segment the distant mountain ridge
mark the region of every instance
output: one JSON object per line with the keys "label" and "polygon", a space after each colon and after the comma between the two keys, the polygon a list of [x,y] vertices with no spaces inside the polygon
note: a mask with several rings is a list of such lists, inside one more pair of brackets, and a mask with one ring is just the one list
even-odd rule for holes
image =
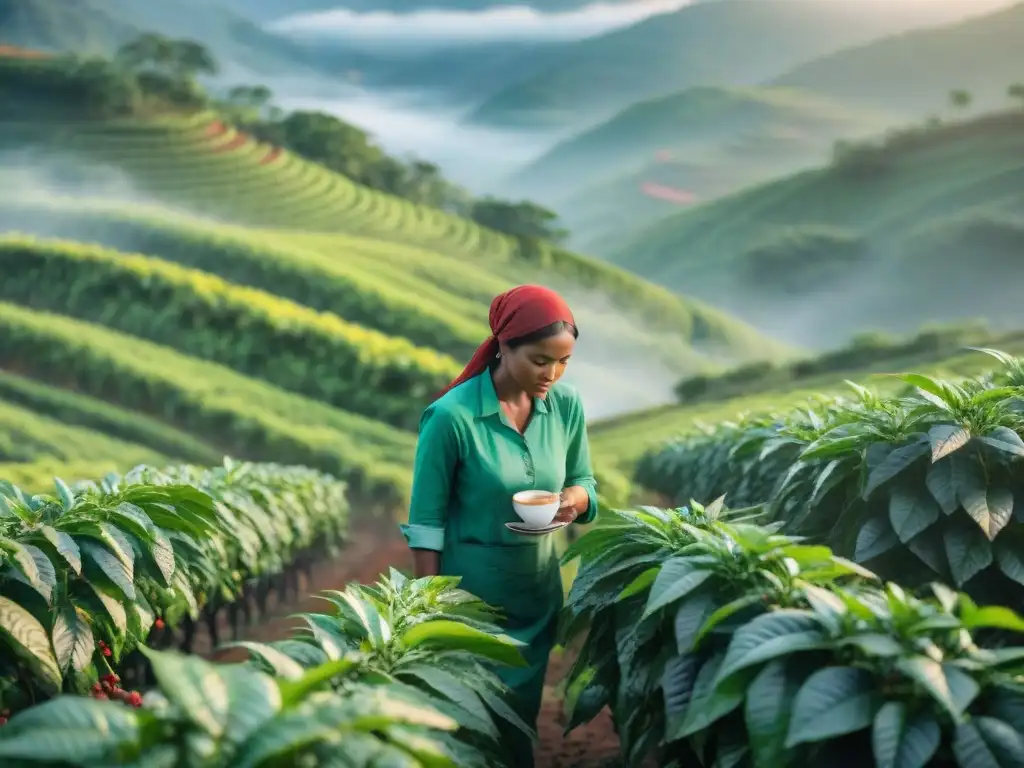
{"label": "distant mountain ridge", "polygon": [[519,82],[494,94],[469,116],[469,122],[494,126],[511,125],[566,127],[597,122],[629,104],[699,85],[755,85],[792,69],[803,62],[888,35],[931,24],[938,24],[970,15],[966,5],[951,6],[940,3],[894,3],[882,0],[832,0],[823,3],[810,0],[716,0],[694,4],[603,35],[566,45],[557,61]]}

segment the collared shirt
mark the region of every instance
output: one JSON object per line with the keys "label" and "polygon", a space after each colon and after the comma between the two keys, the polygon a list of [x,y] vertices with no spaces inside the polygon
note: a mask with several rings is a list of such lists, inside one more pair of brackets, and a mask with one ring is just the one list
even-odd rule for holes
{"label": "collared shirt", "polygon": [[557,382],[544,399],[534,398],[534,412],[522,435],[511,425],[498,400],[489,370],[455,387],[423,411],[414,466],[409,523],[401,527],[411,548],[441,551],[457,543],[502,546],[528,545],[546,537],[525,537],[506,529],[505,522],[521,522],[512,505],[512,496],[521,490],[536,489],[557,493],[573,484],[585,488],[589,497],[588,509],[576,521],[583,523],[592,522],[598,511],[596,485],[591,467],[584,412],[578,393],[569,385]]}

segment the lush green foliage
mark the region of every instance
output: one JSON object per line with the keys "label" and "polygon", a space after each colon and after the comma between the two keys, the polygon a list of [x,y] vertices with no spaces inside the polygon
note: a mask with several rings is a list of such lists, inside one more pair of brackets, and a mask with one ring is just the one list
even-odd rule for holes
{"label": "lush green foliage", "polygon": [[72,488],[58,478],[53,493],[29,495],[9,483],[0,483],[0,640],[8,651],[0,657],[0,708],[14,709],[60,690],[85,692],[103,672],[146,639],[156,619],[173,626],[186,616],[196,619],[202,606],[212,600],[231,600],[240,594],[243,583],[255,576],[276,573],[310,547],[336,545],[348,522],[344,484],[306,468],[226,463],[223,467],[204,470],[183,466],[160,471],[140,466],[122,478],[112,473],[101,482],[83,482]]}
{"label": "lush green foliage", "polygon": [[70,319],[0,303],[0,367],[10,367],[31,378],[78,391],[134,411],[140,411],[190,432],[222,453],[257,461],[278,461],[315,467],[349,481],[352,492],[368,503],[396,504],[408,489],[408,465],[416,436],[244,377],[217,365],[185,356],[149,342]]}
{"label": "lush green foliage", "polygon": [[976,606],[971,599],[935,583],[932,597],[914,597],[820,545],[809,544],[753,524],[738,513],[723,513],[720,500],[711,506],[615,513],[609,524],[584,536],[567,551],[566,560],[581,558],[580,568],[565,609],[563,639],[567,642],[588,625],[590,631],[569,680],[571,728],[592,718],[604,704],[612,708],[626,765],[637,765],[655,751],[661,766],[707,765],[760,768],[879,765],[894,768],[1012,766],[1024,761],[1024,647],[986,647],[981,638],[993,630],[1023,632],[1024,620],[1008,608]]}
{"label": "lush green foliage", "polygon": [[461,370],[452,358],[347,322],[333,314],[317,312],[257,290],[235,286],[211,275],[148,257],[67,243],[0,237],[0,298],[102,324],[213,361],[281,387],[397,426],[413,429],[428,400]]}
{"label": "lush green foliage", "polygon": [[451,745],[462,766],[500,765],[508,761],[500,746],[499,722],[533,736],[532,731],[506,703],[507,688],[482,661],[515,666],[524,663],[515,645],[496,624],[499,613],[458,587],[458,577],[433,577],[411,580],[392,570],[389,578],[384,578],[375,585],[349,585],[344,592],[330,591],[321,595],[335,607],[332,614],[301,614],[306,631],[290,639],[267,644],[243,643],[257,664],[266,671],[284,677],[296,677],[301,669],[319,666],[357,649],[367,655],[363,668],[398,685],[412,687],[429,697],[434,707],[461,724],[460,743]]}
{"label": "lush green foliage", "polygon": [[491,664],[523,664],[516,642],[498,633],[492,609],[457,587],[457,578],[406,579],[394,572],[376,585],[351,585],[343,592],[325,593],[337,610],[332,614],[306,614],[308,632],[271,645],[245,644],[257,660],[255,664],[215,666],[199,659],[145,650],[159,684],[134,711],[117,704],[65,696],[15,715],[0,733],[0,756],[18,766],[97,766],[116,759],[138,765],[202,764],[214,768],[252,768],[312,763],[357,766],[402,765],[411,768],[481,767],[507,764],[498,744],[497,717],[532,731],[517,720],[505,699],[508,692],[491,670]]}
{"label": "lush green foliage", "polygon": [[739,504],[765,502],[771,515],[791,532],[824,541],[843,555],[870,566],[884,576],[914,587],[936,578],[965,589],[977,599],[1021,605],[1024,565],[1017,554],[1024,540],[1019,513],[1023,491],[1018,462],[1024,454],[1024,365],[1014,358],[988,350],[1005,364],[1005,373],[957,384],[914,373],[897,377],[912,389],[903,396],[880,398],[854,384],[856,399],[832,401],[782,419],[764,418],[744,426],[728,425],[705,437],[667,448],[662,456],[648,458],[643,468],[645,479],[661,475],[672,479],[655,480],[671,495],[690,487],[692,496],[704,501],[736,485]]}

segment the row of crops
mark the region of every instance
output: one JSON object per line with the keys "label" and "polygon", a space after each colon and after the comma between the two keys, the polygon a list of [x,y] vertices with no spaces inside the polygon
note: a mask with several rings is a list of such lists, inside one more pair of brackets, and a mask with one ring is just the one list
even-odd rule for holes
{"label": "row of crops", "polygon": [[128,474],[70,486],[57,479],[53,493],[28,495],[9,483],[0,484],[0,761],[5,766],[219,766],[244,767],[314,765],[439,767],[507,765],[500,746],[503,728],[519,728],[535,739],[532,729],[518,718],[493,665],[525,665],[518,644],[500,633],[495,612],[446,578],[407,579],[395,571],[374,585],[354,585],[322,595],[332,612],[300,614],[304,626],[287,639],[269,643],[233,642],[221,646],[245,648],[249,662],[218,665],[168,648],[168,639],[221,609],[240,614],[297,565],[336,555],[349,521],[344,484],[307,468],[226,463],[221,468],[201,469],[183,466],[160,470],[139,467]]}
{"label": "row of crops", "polygon": [[283,580],[293,579],[297,569],[337,552],[348,525],[348,508],[344,484],[329,476],[301,467],[227,462],[206,470],[184,465],[157,470],[140,466],[122,477],[112,474],[97,482],[66,483],[57,479],[51,493],[30,495],[7,481],[0,485],[0,646],[7,646],[0,656],[0,709],[15,710],[60,691],[85,693],[112,664],[124,664],[124,672],[136,672],[134,651],[156,631],[162,646],[176,640],[187,650],[197,622],[206,622],[216,640],[219,614],[230,612],[230,630],[237,635],[241,616],[263,607],[271,588],[283,592]]}
{"label": "row of crops", "polygon": [[312,398],[404,428],[414,428],[424,405],[460,370],[453,358],[347,322],[332,313],[321,313],[261,291],[227,283],[217,277],[153,258],[75,244],[0,236],[1,299],[94,322],[171,347]]}
{"label": "row of crops", "polygon": [[163,346],[82,321],[0,302],[0,367],[51,386],[71,390],[162,421],[215,447],[221,454],[242,455],[252,460],[273,461],[288,455],[289,461],[325,471],[348,482],[355,499],[395,506],[404,497],[408,482],[408,465],[416,435],[357,414],[346,412],[242,375],[217,364],[187,356]]}
{"label": "row of crops", "polygon": [[[636,471],[638,482],[671,498],[697,500],[673,512],[652,508],[620,513],[574,544],[565,557],[581,560],[563,618],[563,643],[589,630],[568,684],[572,726],[588,721],[606,704],[613,712],[627,766],[656,753],[660,765],[783,767],[796,765],[997,768],[1024,765],[1024,591],[1022,460],[1024,449],[1024,362],[993,350],[980,350],[998,358],[1000,370],[976,379],[954,383],[912,373],[900,376],[906,390],[883,399],[854,384],[852,398],[826,398],[792,414],[748,418],[660,448],[646,456]],[[725,511],[723,493],[737,509]]]}

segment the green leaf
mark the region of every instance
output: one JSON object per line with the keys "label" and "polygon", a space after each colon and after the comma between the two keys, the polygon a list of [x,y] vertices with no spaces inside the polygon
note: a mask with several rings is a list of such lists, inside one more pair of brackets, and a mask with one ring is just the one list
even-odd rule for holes
{"label": "green leaf", "polygon": [[1016,632],[1024,632],[1024,619],[1008,607],[1000,606],[986,606],[965,611],[962,618],[963,624],[967,629],[988,628],[1003,629]]}
{"label": "green leaf", "polygon": [[740,706],[743,701],[746,687],[753,674],[750,670],[741,672],[719,685],[716,681],[721,677],[721,667],[724,657],[719,654],[710,659],[701,667],[694,684],[690,703],[686,710],[686,714],[679,726],[666,736],[669,741],[681,739],[707,729],[714,723]]}
{"label": "green leaf", "polygon": [[659,610],[684,597],[702,584],[712,575],[711,571],[704,569],[696,569],[689,557],[673,558],[664,563],[650,591],[641,620],[644,620]]}
{"label": "green leaf", "polygon": [[459,707],[460,713],[456,718],[463,727],[468,727],[494,738],[499,738],[499,733],[479,695],[465,682],[446,670],[433,668],[424,664],[416,664],[403,668],[400,673],[401,678],[413,677],[441,696]]}
{"label": "green leaf", "polygon": [[871,725],[874,711],[873,701],[874,687],[870,674],[865,670],[849,667],[830,667],[816,671],[802,684],[795,698],[785,747],[790,748],[803,743],[824,741],[861,730]]}
{"label": "green leaf", "polygon": [[227,688],[228,698],[228,710],[224,733],[225,738],[239,745],[243,744],[256,733],[282,709],[282,697],[280,689],[273,679],[245,665],[233,664],[225,664],[218,667],[219,674]]}
{"label": "green leaf", "polygon": [[920,458],[928,453],[929,445],[926,441],[919,440],[907,445],[896,448],[869,474],[861,497],[867,500],[877,488],[900,474]]}
{"label": "green leaf", "polygon": [[701,629],[715,612],[716,608],[715,594],[704,589],[699,594],[692,594],[679,605],[674,618],[674,632],[678,652],[682,654],[691,650],[700,636]]}
{"label": "green leaf", "polygon": [[971,436],[970,431],[959,425],[936,425],[929,430],[928,436],[931,447],[932,464],[957,451],[969,443]]}
{"label": "green leaf", "polygon": [[951,664],[943,664],[925,656],[918,655],[897,660],[896,667],[902,674],[919,684],[930,696],[948,712],[955,722],[960,722],[964,711],[979,693],[980,689],[977,683],[966,673]]}
{"label": "green leaf", "polygon": [[968,722],[960,724],[955,733],[953,743],[953,752],[961,768],[1018,768],[1024,764],[1024,737],[1005,722],[989,717],[974,717]]}
{"label": "green leaf", "polygon": [[867,633],[845,637],[838,641],[838,645],[852,645],[868,656],[883,657],[893,657],[901,655],[904,651],[902,645],[890,635],[875,633]]}
{"label": "green leaf", "polygon": [[35,617],[24,608],[5,597],[0,596],[0,636],[6,639],[14,653],[23,659],[36,677],[42,688],[51,692],[55,692],[60,689],[62,682],[60,668],[54,655],[49,636],[44,628]]}
{"label": "green leaf", "polygon": [[300,680],[306,674],[303,666],[297,661],[273,646],[267,644],[250,641],[237,641],[222,644],[222,648],[242,647],[273,670],[273,674],[277,677],[292,681]]}
{"label": "green leaf", "polygon": [[74,605],[64,604],[55,617],[52,635],[53,646],[58,667],[66,673],[69,668],[79,672],[86,669],[91,663],[95,642],[91,627],[84,613]]}
{"label": "green leaf", "polygon": [[80,549],[74,539],[66,533],[59,531],[48,525],[40,525],[39,532],[49,541],[77,575],[81,575],[82,566]]}
{"label": "green leaf", "polygon": [[1008,427],[1002,426],[998,426],[985,435],[979,438],[980,441],[1004,453],[1019,457],[1024,456],[1024,442],[1018,434]]}
{"label": "green leaf", "polygon": [[969,524],[964,526],[949,525],[943,533],[943,538],[952,576],[957,587],[961,588],[972,578],[991,564],[993,560],[992,546],[983,533],[975,526]]}
{"label": "green leaf", "polygon": [[1011,543],[1000,539],[993,543],[992,548],[998,566],[1004,575],[1021,585],[1024,585],[1024,561]]}
{"label": "green leaf", "polygon": [[149,659],[162,693],[174,704],[178,706],[185,716],[212,737],[219,738],[224,734],[229,715],[230,699],[227,683],[214,665],[199,658],[171,652],[159,652],[141,645],[139,650]]}
{"label": "green leaf", "polygon": [[648,569],[643,572],[621,591],[616,598],[616,602],[625,600],[644,591],[654,582],[661,569],[662,568],[656,566]]}
{"label": "green leaf", "polygon": [[22,759],[33,764],[40,763],[76,765],[116,765],[122,761],[115,760],[116,750],[125,745],[136,746],[141,739],[137,712],[119,703],[94,701],[84,697],[62,696],[29,708],[15,715],[6,725],[0,743],[0,764],[9,759]]}
{"label": "green leaf", "polygon": [[692,647],[696,648],[708,634],[714,630],[717,626],[739,612],[751,606],[761,604],[761,594],[749,594],[736,599],[717,609],[707,619],[701,627],[694,641]]}
{"label": "green leaf", "polygon": [[960,489],[960,497],[965,510],[978,525],[989,540],[994,540],[998,534],[1010,521],[1012,517],[1014,502],[1013,496],[1011,492],[1003,488],[976,486]]}
{"label": "green leaf", "polygon": [[765,666],[748,686],[744,711],[745,722],[751,749],[753,768],[772,768],[786,765],[786,739],[794,701],[801,682],[796,676],[789,673],[785,661],[776,659]]}
{"label": "green leaf", "polygon": [[908,723],[906,707],[902,702],[887,702],[876,712],[872,733],[872,744],[877,768],[926,768],[940,746],[941,734],[938,722],[930,714],[924,713],[911,718]]}
{"label": "green leaf", "polygon": [[854,556],[856,561],[862,563],[875,558],[889,551],[899,543],[899,538],[886,516],[879,515],[869,519],[860,530],[857,537]]}
{"label": "green leaf", "polygon": [[928,468],[925,483],[932,496],[946,515],[952,515],[959,507],[954,478],[954,457],[931,464]]}
{"label": "green leaf", "polygon": [[439,620],[419,623],[402,632],[400,639],[406,648],[421,648],[436,651],[466,651],[514,667],[526,667],[527,663],[514,643],[508,638],[495,636],[458,622],[445,620]]}
{"label": "green leaf", "polygon": [[126,566],[124,562],[99,544],[87,540],[80,543],[83,555],[97,565],[124,596],[128,600],[134,600],[136,596],[133,580],[134,576],[133,570]]}
{"label": "green leaf", "polygon": [[894,531],[902,542],[906,543],[933,525],[939,518],[941,510],[937,503],[916,486],[902,484],[893,488],[889,501],[889,519]]}
{"label": "green leaf", "polygon": [[733,674],[748,667],[765,662],[782,655],[824,647],[826,640],[821,625],[815,616],[807,612],[793,609],[781,609],[757,617],[736,631],[729,645],[716,682],[716,686]]}

